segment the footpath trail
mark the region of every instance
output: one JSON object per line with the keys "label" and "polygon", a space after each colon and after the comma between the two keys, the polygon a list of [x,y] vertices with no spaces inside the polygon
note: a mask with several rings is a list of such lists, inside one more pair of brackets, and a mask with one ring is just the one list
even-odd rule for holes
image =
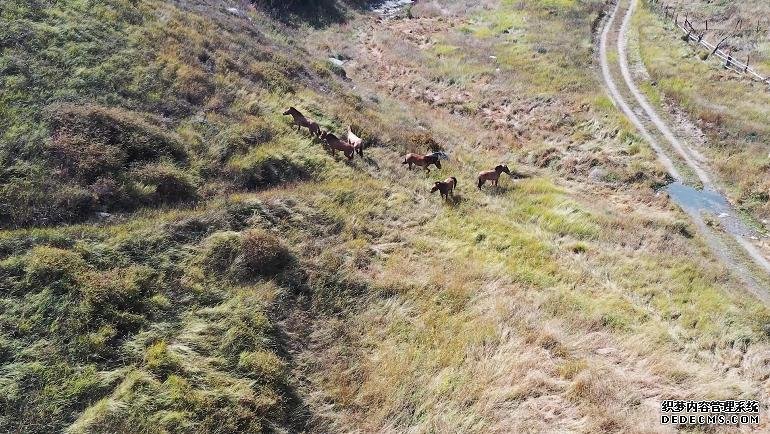
{"label": "footpath trail", "polygon": [[[684,139],[676,136],[662,118],[650,104],[634,82],[629,66],[627,45],[629,27],[639,0],[618,0],[602,29],[599,46],[601,73],[607,90],[614,103],[626,116],[655,151],[662,165],[676,181],[665,189],[669,195],[688,215],[711,250],[726,266],[745,282],[749,291],[764,303],[770,306],[770,263],[752,241],[758,239],[756,232],[744,223],[732,205],[715,187],[710,169],[699,163]],[[704,215],[710,215],[720,223],[716,226],[707,224]],[[686,183],[701,184],[703,189],[694,188]]]}

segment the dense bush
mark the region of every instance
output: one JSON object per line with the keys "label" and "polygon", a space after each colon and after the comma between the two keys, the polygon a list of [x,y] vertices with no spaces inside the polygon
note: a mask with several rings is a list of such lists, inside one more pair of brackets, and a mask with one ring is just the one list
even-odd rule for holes
{"label": "dense bush", "polygon": [[[326,158],[296,151],[307,143],[277,135],[287,129],[268,116],[286,101],[282,93],[301,88],[312,78],[293,44],[275,44],[246,21],[224,13],[201,13],[178,3],[152,0],[36,1],[9,0],[0,9],[0,82],[0,227],[36,227],[100,219],[101,224],[38,228],[2,232],[0,251],[0,432],[237,432],[290,431],[287,366],[277,354],[285,354],[271,320],[275,313],[272,298],[286,289],[269,278],[284,271],[292,258],[282,242],[263,231],[225,232],[247,228],[258,205],[240,206],[213,200],[204,207],[139,216],[104,216],[98,212],[130,212],[140,207],[198,200],[203,185],[226,189],[265,187],[308,177]],[[221,6],[203,2],[200,6],[221,12]]]}
{"label": "dense bush", "polygon": [[[112,150],[103,152],[113,158],[104,158],[111,162],[115,160],[117,164],[124,165],[138,161],[154,160],[164,156],[172,158],[177,161],[184,161],[188,156],[179,138],[160,127],[152,124],[144,117],[137,113],[114,107],[107,107],[91,104],[82,105],[64,104],[56,104],[47,108],[47,119],[56,139],[75,137],[70,140],[79,145],[86,143],[90,146],[104,147]],[[77,154],[77,152],[69,152],[69,154]]]}
{"label": "dense bush", "polygon": [[167,343],[161,340],[153,344],[146,350],[145,357],[145,362],[149,370],[158,375],[164,379],[171,373],[180,369],[178,357],[169,351]]}
{"label": "dense bush", "polygon": [[276,237],[261,230],[253,229],[243,233],[241,240],[241,247],[244,260],[249,272],[256,275],[267,276],[272,276],[283,270],[288,264],[290,260],[290,255],[287,249]]}
{"label": "dense bush", "polygon": [[226,275],[230,273],[230,269],[241,251],[241,236],[236,232],[228,231],[226,232],[219,232],[212,235],[204,242],[203,262],[204,270],[211,275]]}
{"label": "dense bush", "polygon": [[312,163],[281,154],[252,153],[241,158],[235,159],[229,163],[225,170],[226,174],[236,187],[250,190],[271,187],[282,183],[300,180],[309,178],[314,169]]}
{"label": "dense bush", "polygon": [[279,381],[283,374],[285,369],[283,362],[273,352],[261,350],[263,351],[243,352],[239,355],[238,368],[247,375],[261,382],[268,383]]}
{"label": "dense bush", "polygon": [[147,121],[142,115],[121,109],[90,105],[57,104],[48,108],[48,120],[52,133],[43,153],[47,161],[15,167],[5,171],[5,182],[0,187],[0,226],[23,226],[34,223],[52,224],[85,220],[98,210],[130,210],[141,204],[154,204],[194,200],[197,183],[196,179],[182,166],[186,164],[188,157],[180,138]]}
{"label": "dense bush", "polygon": [[271,125],[263,120],[257,118],[241,125],[237,125],[224,130],[216,138],[217,146],[216,151],[219,162],[225,162],[230,159],[233,155],[243,154],[253,147],[269,142],[274,136],[276,132]]}
{"label": "dense bush", "polygon": [[197,182],[195,178],[187,172],[169,163],[153,163],[136,169],[132,171],[131,176],[135,183],[140,186],[149,187],[149,191],[144,192],[144,201],[150,204],[184,202],[194,200],[196,196]]}
{"label": "dense bush", "polygon": [[76,289],[84,281],[84,274],[87,269],[87,265],[80,255],[74,252],[53,247],[41,246],[33,249],[28,255],[26,262],[26,273],[29,285],[34,290],[39,290],[45,287],[51,287],[63,292]]}
{"label": "dense bush", "polygon": [[408,136],[408,148],[413,151],[418,152],[441,151],[443,148],[429,132],[417,132]]}

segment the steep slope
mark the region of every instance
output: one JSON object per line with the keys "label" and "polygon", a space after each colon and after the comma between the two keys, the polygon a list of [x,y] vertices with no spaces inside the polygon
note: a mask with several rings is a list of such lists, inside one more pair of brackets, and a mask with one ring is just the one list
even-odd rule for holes
{"label": "steep slope", "polygon": [[[424,1],[410,8],[409,16],[384,22],[351,6],[325,5],[324,19],[305,22],[307,12],[278,16],[239,2],[102,1],[47,4],[17,2],[1,16],[12,28],[50,36],[3,42],[4,93],[1,107],[9,122],[3,136],[3,230],[0,234],[0,341],[1,430],[32,432],[184,432],[337,431],[658,431],[658,401],[669,398],[766,398],[768,310],[747,297],[737,280],[713,258],[683,214],[652,189],[666,181],[651,151],[607,100],[594,69],[592,33],[603,9],[599,2]],[[367,142],[363,158],[333,157],[304,132],[295,133],[281,114],[290,104],[311,115],[325,128],[340,133],[351,123]],[[446,151],[451,159],[429,174],[403,166],[401,154],[430,148]],[[527,177],[476,190],[475,174],[502,161]],[[446,204],[428,192],[434,180],[458,177],[456,196]],[[114,185],[115,194],[101,195],[103,184]]]}

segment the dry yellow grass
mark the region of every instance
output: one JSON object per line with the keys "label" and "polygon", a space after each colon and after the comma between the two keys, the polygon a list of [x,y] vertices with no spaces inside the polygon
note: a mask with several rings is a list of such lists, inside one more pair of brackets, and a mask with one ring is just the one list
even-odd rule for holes
{"label": "dry yellow grass", "polygon": [[[389,21],[385,27],[365,19],[341,35],[335,28],[307,38],[319,53],[340,52],[351,59],[345,67],[360,93],[377,96],[385,123],[413,129],[415,124],[428,126],[452,156],[452,161],[430,179],[460,174],[459,201],[447,206],[424,194],[429,181],[423,174],[402,174],[396,153],[373,149],[381,171],[364,175],[376,177],[389,198],[386,207],[344,208],[347,216],[364,211],[371,221],[391,226],[372,247],[370,264],[356,274],[382,288],[380,297],[364,298],[345,318],[321,320],[312,350],[302,353],[319,367],[308,375],[309,406],[319,409],[318,422],[334,430],[437,432],[669,432],[658,421],[661,398],[768,397],[752,372],[761,365],[740,355],[763,350],[767,340],[762,328],[769,312],[750,298],[698,241],[683,214],[649,189],[663,177],[648,148],[635,137],[607,103],[593,73],[583,62],[590,57],[591,5],[563,2],[540,4],[486,2],[467,11],[461,3],[448,1],[414,6],[411,20]],[[535,176],[515,183],[504,179],[501,190],[478,193],[470,184],[476,171],[504,160]],[[393,224],[390,210],[394,199],[402,210]],[[597,167],[601,176],[588,176]]]}

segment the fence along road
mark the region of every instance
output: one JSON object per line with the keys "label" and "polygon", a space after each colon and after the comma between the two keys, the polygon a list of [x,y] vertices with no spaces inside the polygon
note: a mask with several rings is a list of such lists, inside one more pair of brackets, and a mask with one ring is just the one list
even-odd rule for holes
{"label": "fence along road", "polygon": [[[680,23],[676,14],[674,20],[675,26],[681,30],[685,34],[689,41],[694,42],[707,49],[717,57],[724,61],[724,67],[733,71],[739,74],[746,75],[770,85],[770,77],[764,77],[752,68],[746,63],[741,62],[733,57],[731,54],[719,49],[713,44],[704,39],[703,35],[698,36],[692,25],[687,18]],[[668,5],[665,8],[665,17],[668,18]],[[687,27],[688,23],[690,26],[689,30]]]}

